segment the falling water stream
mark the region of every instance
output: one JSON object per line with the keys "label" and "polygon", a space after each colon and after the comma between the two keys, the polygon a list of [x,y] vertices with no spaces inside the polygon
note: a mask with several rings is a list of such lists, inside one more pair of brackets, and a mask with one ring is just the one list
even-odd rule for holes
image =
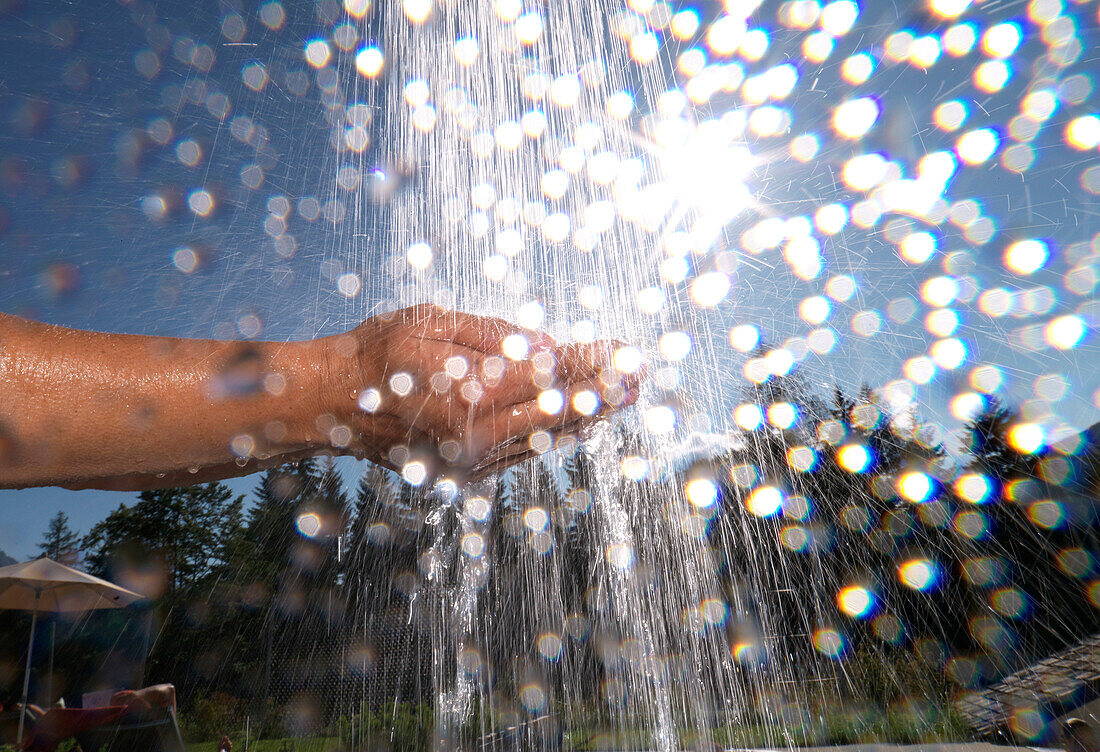
{"label": "falling water stream", "polygon": [[[831,612],[836,598],[849,617],[868,618],[876,610],[874,588],[845,591],[807,562],[780,562],[757,550],[753,535],[785,535],[790,550],[812,549],[813,527],[741,528],[741,555],[713,550],[717,478],[703,476],[694,491],[677,486],[687,440],[725,428],[787,432],[793,466],[829,437],[798,430],[817,421],[805,396],[777,389],[771,399],[747,399],[800,369],[823,385],[851,366],[880,384],[870,425],[886,422],[918,446],[931,447],[949,437],[911,411],[938,380],[959,391],[944,397],[956,419],[967,417],[1007,374],[981,362],[1000,348],[1071,351],[1096,312],[1066,309],[1040,332],[1006,332],[996,320],[1024,280],[1053,260],[1050,242],[964,196],[973,174],[1025,175],[1038,157],[1032,143],[1067,86],[1080,43],[1052,31],[1054,5],[1031,4],[1029,20],[957,20],[967,3],[914,8],[911,19],[884,18],[882,5],[730,2],[723,7],[611,1],[529,4],[505,0],[494,3],[383,3],[363,9],[369,31],[362,51],[327,64],[336,72],[334,99],[370,109],[331,105],[334,144],[348,146],[381,133],[388,162],[379,169],[374,149],[332,157],[338,182],[373,181],[371,191],[404,179],[379,214],[354,206],[377,221],[389,253],[381,276],[372,250],[345,260],[365,303],[398,307],[424,301],[500,315],[571,341],[613,336],[635,344],[616,356],[623,371],[647,359],[654,375],[632,422],[635,445],[606,425],[585,441],[592,475],[541,507],[538,472],[518,470],[512,510],[496,495],[495,482],[456,491],[428,516],[434,531],[425,597],[431,598],[438,748],[453,747],[474,708],[518,707],[517,725],[536,748],[585,723],[570,710],[590,700],[591,671],[572,655],[582,638],[599,657],[600,701],[608,704],[622,743],[666,749],[709,741],[712,729],[734,724],[765,697],[808,697],[862,681],[842,668],[820,675],[786,646],[799,634],[825,657],[841,658],[847,646]],[[807,519],[782,497],[800,490],[749,448],[746,507],[758,517]],[[570,535],[584,535],[590,556],[579,584],[558,550]],[[1064,128],[1071,149],[1094,148],[1100,122],[1072,120]],[[512,544],[491,538],[487,519],[509,513],[524,523]],[[1019,115],[987,106],[1012,77],[1031,78],[1017,87]],[[1042,26],[1045,51],[1029,66],[1010,64],[1020,45],[1039,44],[1027,24]],[[549,436],[534,435],[531,445],[548,453],[543,470],[567,484]],[[560,518],[570,491],[589,494],[584,523]],[[783,592],[809,601],[793,604],[805,629],[793,632],[776,599]],[[948,478],[928,456],[904,464],[923,478]],[[897,348],[923,317],[927,349]],[[873,458],[853,449],[846,470],[869,473]],[[953,58],[966,58],[968,74],[934,75]],[[877,501],[865,487],[848,504],[855,511]],[[898,639],[881,613],[878,632],[887,643]],[[329,55],[328,41],[315,41],[316,67]],[[467,506],[488,499],[489,515],[470,515]],[[784,743],[779,716],[772,714],[773,742]],[[567,589],[584,588],[584,615]],[[1052,441],[1070,431],[1046,422]],[[491,710],[479,731],[492,739]],[[508,590],[486,584],[498,578],[512,581]],[[891,96],[911,85],[920,96]],[[569,637],[571,618],[584,632]]]}

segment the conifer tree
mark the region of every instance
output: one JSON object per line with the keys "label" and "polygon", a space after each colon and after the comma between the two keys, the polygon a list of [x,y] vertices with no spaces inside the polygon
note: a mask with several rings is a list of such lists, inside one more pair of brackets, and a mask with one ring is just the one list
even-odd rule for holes
{"label": "conifer tree", "polygon": [[967,450],[971,458],[969,467],[1003,483],[1014,477],[1025,477],[1033,474],[1034,461],[1013,447],[1009,440],[1009,432],[1016,419],[1016,413],[995,396],[989,396],[982,410],[963,426]]}
{"label": "conifer tree", "polygon": [[121,505],[105,519],[93,527],[83,541],[83,547],[88,553],[87,563],[94,574],[110,576],[112,568],[157,564],[163,573],[164,593],[170,597],[198,584],[218,567],[227,522],[238,518],[244,497],[234,498],[231,490],[221,483],[207,483],[184,488],[157,489],[141,492],[136,503],[129,507]]}
{"label": "conifer tree", "polygon": [[81,561],[80,536],[70,528],[68,515],[60,509],[51,520],[42,540],[38,545],[42,556],[71,567],[78,567]]}

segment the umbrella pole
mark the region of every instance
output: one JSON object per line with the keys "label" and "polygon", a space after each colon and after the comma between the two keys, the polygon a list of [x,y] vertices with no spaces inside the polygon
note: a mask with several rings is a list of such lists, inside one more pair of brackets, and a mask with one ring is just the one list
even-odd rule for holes
{"label": "umbrella pole", "polygon": [[23,739],[25,718],[27,713],[27,709],[30,671],[33,651],[35,631],[37,619],[37,605],[40,593],[36,592],[35,603],[35,607],[32,613],[32,620],[28,648],[28,653],[24,677],[22,699],[22,704],[20,712],[17,741],[17,746],[21,747]]}
{"label": "umbrella pole", "polygon": [[56,615],[50,622],[50,650],[49,669],[47,679],[47,702],[53,704],[55,700],[53,694],[53,686],[54,664],[56,636]]}

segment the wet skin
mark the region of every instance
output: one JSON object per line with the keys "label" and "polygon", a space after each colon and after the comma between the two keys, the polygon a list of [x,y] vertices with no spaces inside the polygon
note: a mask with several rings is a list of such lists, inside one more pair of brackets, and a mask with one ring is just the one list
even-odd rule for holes
{"label": "wet skin", "polygon": [[[552,438],[575,431],[636,399],[642,372],[625,375],[614,370],[612,354],[622,344],[608,341],[579,345],[560,345],[547,335],[498,320],[423,305],[375,317],[344,334],[298,342],[233,342],[101,333],[56,327],[0,313],[0,381],[5,391],[0,406],[0,487],[55,486],[139,491],[216,480],[315,455],[348,455],[371,460],[395,469],[417,461],[428,476],[443,474],[460,482],[488,474],[535,455]],[[574,405],[573,395],[589,391],[589,404]],[[590,416],[591,394],[599,406]]]}

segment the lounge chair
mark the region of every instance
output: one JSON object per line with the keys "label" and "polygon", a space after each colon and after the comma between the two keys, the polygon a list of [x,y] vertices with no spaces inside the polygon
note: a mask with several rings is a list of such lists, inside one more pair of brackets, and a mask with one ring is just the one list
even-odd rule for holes
{"label": "lounge chair", "polygon": [[138,750],[153,752],[185,752],[176,714],[175,687],[169,684],[161,684],[135,691],[125,690],[116,692],[111,696],[108,708],[122,707],[126,710],[117,723],[100,725],[75,735],[84,752],[106,751],[127,752]]}
{"label": "lounge chair", "polygon": [[[52,707],[46,710],[28,705],[22,749],[26,752],[53,752],[66,738],[75,737],[84,752],[108,751],[127,752],[138,750],[153,752],[185,752],[176,716],[174,690],[169,684],[145,690],[114,693],[109,704],[103,707],[63,708]],[[15,743],[19,712],[15,711],[0,714],[0,743]]]}
{"label": "lounge chair", "polygon": [[174,708],[152,708],[145,710],[128,709],[126,714],[116,723],[104,724],[77,734],[76,738],[84,752],[132,752],[137,749],[146,752],[186,752]]}

